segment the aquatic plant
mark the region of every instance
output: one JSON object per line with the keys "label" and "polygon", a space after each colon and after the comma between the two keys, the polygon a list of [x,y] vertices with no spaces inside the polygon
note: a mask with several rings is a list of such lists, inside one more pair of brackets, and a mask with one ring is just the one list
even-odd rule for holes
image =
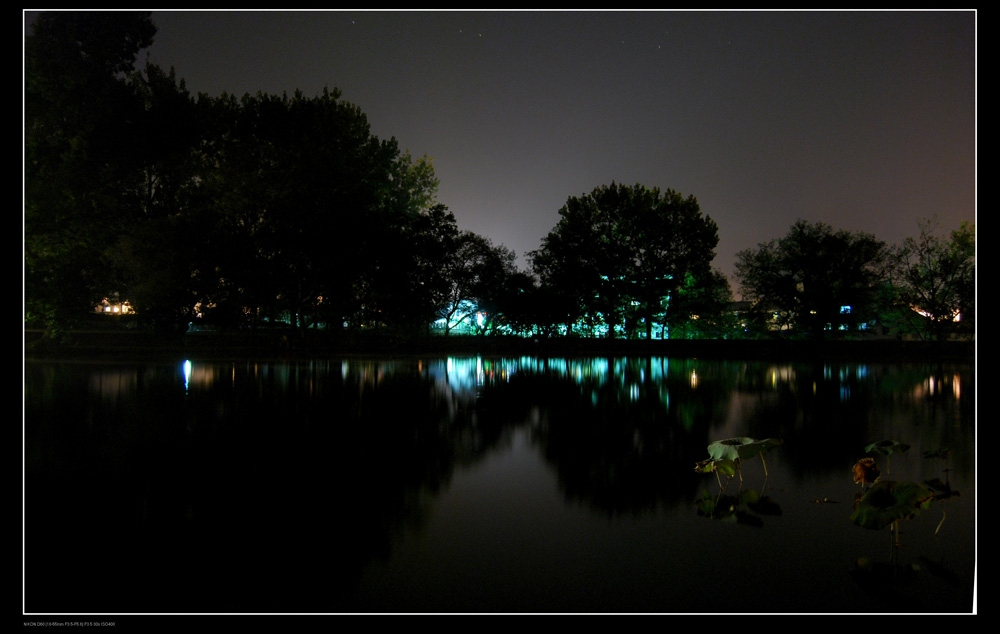
{"label": "aquatic plant", "polygon": [[[730,481],[737,471],[737,466],[735,461],[727,459],[710,459],[695,463],[695,471],[698,473],[715,473],[717,477],[721,491],[728,487]],[[724,488],[721,479],[720,474],[727,476],[727,481]]]}
{"label": "aquatic plant", "polygon": [[852,468],[854,476],[854,482],[860,484],[863,492],[865,487],[875,483],[880,475],[880,471],[877,464],[873,458],[861,458]]}
{"label": "aquatic plant", "polygon": [[922,452],[922,457],[929,459],[941,459],[945,460],[945,470],[946,476],[950,471],[950,461],[949,459],[951,451],[949,448],[938,448],[940,449],[926,450]]}
{"label": "aquatic plant", "polygon": [[[941,459],[945,460],[945,471],[946,478],[943,483],[939,478],[934,478],[930,480],[925,480],[924,484],[931,488],[934,492],[934,501],[944,501],[954,496],[958,496],[960,492],[952,490],[949,478],[950,473],[949,458],[951,452],[949,448],[939,448],[931,450],[925,450],[922,454],[924,458],[937,459]],[[942,508],[942,517],[935,531],[935,535],[938,535],[943,524],[946,518],[946,511]]]}
{"label": "aquatic plant", "polygon": [[886,474],[890,473],[890,469],[889,456],[896,453],[905,453],[910,447],[910,445],[894,440],[883,440],[870,444],[864,448],[866,452],[881,455],[886,457]]}
{"label": "aquatic plant", "polygon": [[[961,495],[958,491],[953,490],[948,482],[942,482],[938,477],[931,480],[925,480],[924,484],[928,487],[933,490],[934,498],[934,502],[942,502],[953,497]],[[942,506],[942,517],[935,530],[934,534],[938,535],[946,518],[946,512]]]}
{"label": "aquatic plant", "polygon": [[857,525],[872,529],[882,529],[902,519],[909,519],[919,514],[921,510],[928,508],[934,497],[934,493],[927,487],[920,483],[907,481],[895,481],[888,480],[876,482],[861,499],[858,507],[851,516],[851,520]]}
{"label": "aquatic plant", "polygon": [[891,530],[895,546],[899,546],[899,522],[906,519],[911,519],[930,506],[934,498],[934,493],[927,487],[917,482],[881,480],[874,484],[861,499],[857,507],[850,517],[851,521],[857,525],[868,529],[881,530],[889,526]]}
{"label": "aquatic plant", "polygon": [[770,438],[759,441],[748,437],[740,437],[716,441],[708,445],[708,452],[711,459],[716,460],[730,460],[735,463],[737,472],[740,476],[741,486],[743,481],[741,467],[742,462],[755,456],[760,455],[766,478],[768,474],[763,454],[784,442],[780,439]]}
{"label": "aquatic plant", "polygon": [[701,496],[696,502],[699,515],[711,519],[757,527],[762,527],[764,523],[764,516],[778,516],[782,514],[780,506],[771,498],[754,489],[748,489],[736,495],[725,495],[711,496],[707,491],[703,491]]}
{"label": "aquatic plant", "polygon": [[925,458],[938,458],[947,460],[950,453],[950,448],[937,448],[939,449],[928,450],[922,451],[922,456]]}

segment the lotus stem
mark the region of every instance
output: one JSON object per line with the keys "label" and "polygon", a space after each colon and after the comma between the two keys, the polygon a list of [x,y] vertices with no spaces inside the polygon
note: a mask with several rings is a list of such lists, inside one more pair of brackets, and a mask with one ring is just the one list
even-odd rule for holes
{"label": "lotus stem", "polygon": [[766,477],[768,476],[768,472],[765,459],[764,458],[764,453],[759,453],[762,462],[765,474],[765,478]]}
{"label": "lotus stem", "polygon": [[942,510],[942,518],[937,527],[934,533],[936,537],[937,536],[946,518],[946,511]]}
{"label": "lotus stem", "polygon": [[898,556],[898,550],[901,546],[900,537],[900,524],[901,520],[897,519],[890,525],[891,531],[893,538],[893,543],[894,549]]}
{"label": "lotus stem", "polygon": [[890,523],[890,561],[893,566],[893,573],[895,577],[895,565],[898,560],[899,546],[899,519]]}

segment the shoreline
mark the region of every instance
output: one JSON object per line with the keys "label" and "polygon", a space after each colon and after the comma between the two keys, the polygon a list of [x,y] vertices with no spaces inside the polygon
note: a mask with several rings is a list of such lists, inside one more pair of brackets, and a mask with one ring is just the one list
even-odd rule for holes
{"label": "shoreline", "polygon": [[75,331],[66,344],[45,343],[37,331],[24,331],[24,360],[109,361],[247,359],[299,360],[347,357],[492,356],[580,357],[585,356],[640,356],[717,359],[721,360],[939,362],[976,363],[976,345],[975,341],[902,341],[890,339],[848,340],[802,340],[780,339],[754,340],[652,340],[591,339],[567,337],[540,339],[500,336],[395,336],[382,334],[364,337],[334,337],[322,332],[291,333],[190,333],[173,335],[128,331]]}

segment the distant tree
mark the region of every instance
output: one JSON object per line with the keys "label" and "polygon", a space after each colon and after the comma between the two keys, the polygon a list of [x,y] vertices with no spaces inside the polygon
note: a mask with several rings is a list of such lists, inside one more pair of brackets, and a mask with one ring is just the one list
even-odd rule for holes
{"label": "distant tree", "polygon": [[892,253],[893,287],[900,310],[901,326],[908,331],[922,337],[929,336],[940,340],[956,329],[973,332],[975,327],[975,289],[976,263],[975,226],[965,221],[946,238],[940,236],[940,227],[936,220],[921,220],[919,236],[906,238]]}
{"label": "distant tree", "polygon": [[732,308],[733,296],[726,276],[716,269],[700,275],[689,273],[684,277],[684,281],[669,298],[668,308],[660,319],[668,330],[670,338],[724,338],[734,333],[736,329],[735,319]]}
{"label": "distant tree", "polygon": [[405,312],[403,320],[426,330],[430,328],[432,323],[441,316],[443,310],[451,304],[453,255],[461,239],[461,234],[453,214],[444,204],[435,204],[418,212],[410,218],[405,230],[401,246],[405,250],[400,255],[408,259],[398,272],[405,286],[402,290],[399,309]]}
{"label": "distant tree", "polygon": [[135,139],[129,159],[134,168],[131,180],[123,183],[116,197],[130,212],[120,217],[117,240],[109,245],[107,260],[114,267],[118,294],[127,298],[136,309],[141,322],[163,329],[185,328],[193,316],[193,308],[199,299],[196,278],[192,273],[209,248],[204,222],[210,215],[199,193],[206,164],[201,156],[208,131],[198,106],[171,68],[169,72],[148,63],[143,71],[134,75],[133,83],[144,105],[133,127]]}
{"label": "distant tree", "polygon": [[703,275],[708,273],[718,241],[718,226],[707,216],[703,216],[693,195],[685,198],[676,192],[637,185],[630,187],[613,183],[580,197],[571,197],[560,211],[559,224],[543,239],[542,247],[529,256],[542,287],[552,294],[555,309],[565,324],[581,321],[607,326],[608,336],[634,336],[641,326],[649,338],[652,334],[653,322],[663,311],[662,300],[680,287],[687,274]]}
{"label": "distant tree", "polygon": [[480,246],[483,250],[477,267],[478,273],[475,288],[475,301],[479,311],[473,324],[481,335],[493,334],[503,325],[508,314],[516,305],[516,301],[524,283],[515,264],[516,254],[503,244],[494,245],[488,238],[481,238],[486,242]]}
{"label": "distant tree", "polygon": [[516,270],[506,278],[498,309],[494,311],[496,317],[494,321],[496,331],[508,334],[524,336],[547,335],[551,332],[551,325],[555,323],[546,313],[546,308],[549,297],[541,292],[536,279],[529,271]]}
{"label": "distant tree", "polygon": [[509,279],[516,273],[515,254],[504,245],[494,245],[488,238],[466,230],[457,237],[443,267],[443,271],[448,283],[447,299],[439,306],[438,317],[446,321],[445,334],[457,326],[464,323],[481,334],[492,332],[497,324],[509,291]]}
{"label": "distant tree", "polygon": [[379,186],[379,202],[371,219],[375,224],[370,235],[362,236],[367,247],[365,255],[373,260],[374,267],[367,272],[368,288],[373,291],[364,304],[375,307],[384,323],[396,329],[417,333],[426,331],[433,320],[436,306],[444,283],[441,269],[458,231],[454,217],[445,206],[434,202],[438,183],[429,157],[414,160],[404,151],[389,164],[388,178]]}
{"label": "distant tree", "polygon": [[203,180],[204,198],[211,203],[208,212],[214,216],[218,260],[204,278],[211,293],[231,305],[234,301],[244,306],[251,324],[264,317],[288,319],[302,329],[318,322],[358,327],[388,324],[408,315],[416,253],[410,234],[422,208],[433,196],[436,184],[430,164],[401,155],[395,140],[381,140],[371,134],[367,119],[357,107],[341,100],[338,90],[326,90],[317,97],[260,94],[239,99],[225,95],[211,102],[208,115],[214,131],[208,146],[210,161]]}
{"label": "distant tree", "polygon": [[827,225],[798,220],[785,236],[737,253],[736,271],[744,298],[755,303],[758,312],[778,312],[793,326],[816,337],[823,337],[825,331],[844,325],[852,329],[873,319],[877,313],[877,295],[879,287],[886,278],[886,245],[870,234],[836,231]]}
{"label": "distant tree", "polygon": [[122,229],[122,220],[136,211],[120,193],[136,184],[139,170],[133,159],[139,142],[136,123],[143,117],[144,103],[135,81],[134,64],[139,52],[151,44],[156,30],[148,13],[108,12],[46,12],[38,15],[25,42],[25,181],[24,234],[26,320],[45,326],[51,333],[60,331],[91,309],[114,288],[114,276],[107,254],[113,248]]}

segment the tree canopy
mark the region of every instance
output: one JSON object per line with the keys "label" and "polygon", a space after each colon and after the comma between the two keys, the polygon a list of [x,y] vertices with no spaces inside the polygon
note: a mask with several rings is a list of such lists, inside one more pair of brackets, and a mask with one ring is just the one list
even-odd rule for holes
{"label": "tree canopy", "polygon": [[93,306],[93,296],[105,290],[113,281],[105,256],[109,235],[118,230],[129,208],[124,192],[134,189],[136,172],[133,157],[144,111],[144,103],[135,88],[134,63],[140,51],[151,44],[155,29],[148,13],[95,12],[91,13],[61,12],[39,14],[25,40],[25,307],[27,315],[52,329],[69,324]]}
{"label": "tree canopy", "polygon": [[222,324],[249,324],[279,318],[303,328],[320,322],[354,327],[426,324],[433,320],[438,300],[430,271],[441,267],[447,256],[430,246],[431,234],[443,235],[454,227],[454,216],[431,213],[438,184],[430,161],[401,152],[395,139],[382,140],[371,134],[366,116],[334,89],[313,97],[302,95],[191,96],[173,73],[148,64],[141,71],[134,69],[137,54],[151,44],[155,30],[148,13],[61,12],[40,14],[26,42],[25,318],[55,330],[70,324],[107,296],[129,298],[142,319],[167,327],[184,325],[198,314]]}
{"label": "tree canopy", "polygon": [[919,223],[920,232],[918,237],[908,237],[892,253],[893,287],[905,330],[921,337],[943,338],[956,327],[972,331],[975,326],[975,267],[976,263],[975,226],[970,223],[963,223],[946,238],[941,235],[936,221],[928,219]]}
{"label": "tree canopy", "polygon": [[878,307],[876,300],[880,286],[886,279],[886,244],[869,234],[836,230],[825,224],[798,220],[785,236],[737,253],[736,273],[745,299],[754,302],[756,311],[766,313],[777,312],[783,323],[794,326],[814,336],[823,336],[825,331],[838,327],[855,328],[868,322],[876,316]]}
{"label": "tree canopy", "polygon": [[560,219],[554,229],[543,239],[541,248],[530,255],[532,263],[543,287],[551,290],[561,322],[571,325],[578,321],[606,331],[609,336],[633,336],[641,327],[650,338],[656,320],[662,324],[671,293],[679,288],[687,274],[703,275],[709,271],[718,241],[718,230],[714,221],[702,214],[694,196],[685,197],[671,189],[662,191],[637,184],[631,187],[612,183],[583,196],[571,197],[559,211]]}
{"label": "tree canopy", "polygon": [[[301,329],[324,326],[341,333],[371,329],[426,331],[435,320],[466,324],[471,331],[657,338],[730,336],[734,310],[728,280],[712,267],[719,229],[694,198],[669,189],[613,183],[567,199],[556,224],[529,257],[531,271],[518,271],[512,250],[459,227],[454,214],[436,200],[438,183],[431,160],[402,151],[396,139],[373,136],[365,114],[333,88],[319,94],[191,95],[175,73],[152,64],[136,68],[137,55],[152,44],[156,29],[148,12],[56,12],[39,14],[25,42],[25,177],[24,224],[25,320],[58,335],[106,298],[128,299],[145,323],[176,330],[197,319],[227,327],[252,327],[279,320]],[[800,220],[783,236],[737,254],[736,272],[743,294],[769,329],[778,325],[819,336],[834,328],[857,329],[876,320],[940,339],[958,327],[975,328],[975,228],[967,223],[944,238],[929,221],[894,250],[873,236]]]}

